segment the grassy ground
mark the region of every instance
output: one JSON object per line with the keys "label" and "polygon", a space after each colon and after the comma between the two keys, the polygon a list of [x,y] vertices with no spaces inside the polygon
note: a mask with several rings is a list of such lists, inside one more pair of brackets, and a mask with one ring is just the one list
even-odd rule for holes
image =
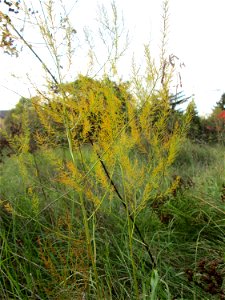
{"label": "grassy ground", "polygon": [[[225,166],[224,147],[216,146],[198,145],[186,141],[171,171],[171,175],[165,180],[169,181],[174,177],[179,178],[179,186],[173,193],[158,204],[149,205],[138,215],[136,222],[142,234],[149,245],[157,265],[153,270],[147,252],[137,236],[129,240],[129,231],[126,213],[116,197],[109,203],[105,201],[95,214],[92,204],[85,202],[84,205],[89,227],[85,227],[84,212],[78,200],[79,195],[56,180],[58,170],[51,164],[46,156],[40,153],[34,155],[6,158],[1,166],[0,199],[0,299],[152,299],[196,299],[225,299],[225,207],[224,174]],[[66,160],[66,153],[54,151],[51,155],[56,161],[59,156]],[[87,230],[90,235],[89,246],[87,238]],[[128,248],[132,244],[132,251]]]}

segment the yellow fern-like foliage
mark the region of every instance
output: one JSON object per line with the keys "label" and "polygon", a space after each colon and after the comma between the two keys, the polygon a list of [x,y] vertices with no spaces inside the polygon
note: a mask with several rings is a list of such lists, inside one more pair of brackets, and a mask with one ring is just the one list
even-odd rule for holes
{"label": "yellow fern-like foliage", "polygon": [[[168,171],[175,159],[190,119],[190,114],[185,115],[181,125],[176,123],[169,127],[171,113],[169,105],[168,91],[164,85],[160,92],[149,94],[138,108],[139,99],[130,95],[127,84],[117,84],[106,78],[95,80],[81,76],[75,83],[62,84],[59,88],[57,94],[52,93],[50,103],[39,97],[35,104],[38,114],[47,134],[54,137],[61,135],[71,146],[72,156],[76,158],[71,160],[58,176],[59,181],[79,192],[83,192],[88,200],[99,206],[106,189],[108,193],[108,199],[112,195],[113,189],[110,183],[110,178],[119,189],[132,212],[139,212],[159,192],[167,194],[169,190],[161,191],[163,177],[168,175]],[[101,161],[107,169],[107,174],[103,167]]]}

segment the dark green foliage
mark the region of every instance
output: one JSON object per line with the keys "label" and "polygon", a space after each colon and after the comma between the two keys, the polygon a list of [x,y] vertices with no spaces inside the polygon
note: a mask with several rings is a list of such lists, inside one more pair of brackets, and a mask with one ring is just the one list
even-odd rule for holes
{"label": "dark green foliage", "polygon": [[0,162],[4,161],[2,160],[5,155],[9,155],[13,153],[14,153],[13,149],[11,148],[10,143],[5,134],[2,133],[4,132],[0,132]]}
{"label": "dark green foliage", "polygon": [[223,93],[221,97],[220,102],[219,100],[216,104],[216,108],[217,107],[221,110],[225,110],[225,93]]}
{"label": "dark green foliage", "polygon": [[221,96],[221,100],[216,103],[216,105],[209,116],[205,117],[199,117],[195,104],[193,105],[192,114],[192,121],[190,125],[190,129],[188,135],[188,137],[192,140],[196,142],[203,143],[208,143],[210,144],[219,143],[223,144],[225,139],[225,120],[224,99],[225,99],[224,94]]}
{"label": "dark green foliage", "polygon": [[187,102],[192,96],[190,96],[186,97],[183,93],[182,91],[181,91],[177,93],[173,95],[172,94],[169,98],[170,104],[170,106],[173,112],[174,111],[179,110],[178,108],[177,110],[177,106],[178,106]]}
{"label": "dark green foliage", "polygon": [[202,132],[202,128],[201,119],[198,114],[197,109],[195,102],[193,102],[192,113],[192,118],[188,134],[188,136],[191,140],[196,141],[200,141],[201,139]]}

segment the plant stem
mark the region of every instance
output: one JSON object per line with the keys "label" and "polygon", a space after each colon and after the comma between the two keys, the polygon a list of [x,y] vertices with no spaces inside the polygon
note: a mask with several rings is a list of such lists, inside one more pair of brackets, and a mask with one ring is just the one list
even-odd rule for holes
{"label": "plant stem", "polygon": [[[96,152],[102,167],[109,181],[118,197],[121,201],[124,208],[128,213],[129,218],[134,226],[135,229],[138,235],[148,254],[150,258],[150,263],[153,269],[154,268],[156,267],[156,263],[154,258],[151,252],[150,248],[148,244],[145,240],[139,228],[135,222],[135,221],[128,207],[118,189],[108,172],[107,168],[102,159],[100,155]],[[92,146],[93,146],[93,142],[90,140]]]}
{"label": "plant stem", "polygon": [[94,271],[95,281],[97,289],[98,295],[98,299],[102,299],[101,296],[100,286],[99,283],[97,270],[96,266],[96,262],[94,257],[92,248],[91,243],[91,239],[90,230],[89,230],[87,214],[85,206],[82,192],[80,192],[80,203],[82,211],[84,227],[85,228],[85,232],[87,248],[88,256],[91,260],[92,266]]}
{"label": "plant stem", "polygon": [[57,80],[50,70],[44,62],[37,53],[37,52],[33,50],[32,46],[28,43],[20,33],[14,26],[11,22],[9,23],[10,25],[19,37],[30,50],[35,56],[43,66],[44,68],[49,74],[52,78],[56,85],[57,83],[58,85],[58,81]]}
{"label": "plant stem", "polygon": [[47,202],[47,196],[43,187],[43,184],[39,168],[37,162],[36,157],[34,153],[32,153],[33,158],[37,174],[38,180],[39,180],[42,193],[45,199],[46,204]]}

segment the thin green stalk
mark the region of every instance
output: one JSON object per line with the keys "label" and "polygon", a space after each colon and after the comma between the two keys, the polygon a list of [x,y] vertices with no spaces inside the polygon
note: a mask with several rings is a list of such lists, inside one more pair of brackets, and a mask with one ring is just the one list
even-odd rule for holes
{"label": "thin green stalk", "polygon": [[86,241],[88,256],[91,260],[93,270],[94,270],[95,281],[97,289],[98,297],[98,299],[102,299],[101,294],[99,282],[97,270],[96,265],[96,261],[94,256],[93,251],[91,244],[91,236],[89,228],[87,214],[85,206],[82,192],[81,191],[79,195],[80,197],[80,203],[82,211],[84,227],[85,231]]}
{"label": "thin green stalk", "polygon": [[[134,288],[135,294],[137,299],[139,299],[139,292],[137,278],[137,269],[134,258],[133,253],[133,237],[135,228],[134,225],[135,220],[134,218],[134,222],[132,222],[130,216],[129,205],[128,200],[126,196],[124,182],[124,176],[122,166],[121,169],[121,175],[124,188],[124,201],[126,205],[126,210],[128,229],[128,234],[129,240],[128,242],[129,246],[129,250],[132,267],[133,276]],[[135,218],[135,216],[133,217]]]}
{"label": "thin green stalk", "polygon": [[36,157],[35,153],[32,153],[33,158],[37,174],[38,179],[40,184],[40,187],[46,203],[47,203],[47,196],[43,187],[43,184],[40,172],[36,158]]}
{"label": "thin green stalk", "polygon": [[58,82],[54,75],[53,74],[44,62],[37,53],[37,52],[33,50],[32,46],[28,43],[20,33],[11,22],[11,20],[9,23],[10,25],[16,33],[18,36],[30,50],[39,61],[52,78],[55,83],[58,84]]}
{"label": "thin green stalk", "polygon": [[128,204],[126,204],[127,209],[126,209],[128,225],[129,244],[129,249],[132,266],[133,276],[134,284],[134,288],[136,296],[136,299],[139,299],[139,291],[138,287],[137,278],[136,273],[137,275],[137,270],[135,262],[133,256],[133,243],[134,225],[135,223],[131,221],[130,217],[130,213],[128,208]]}

